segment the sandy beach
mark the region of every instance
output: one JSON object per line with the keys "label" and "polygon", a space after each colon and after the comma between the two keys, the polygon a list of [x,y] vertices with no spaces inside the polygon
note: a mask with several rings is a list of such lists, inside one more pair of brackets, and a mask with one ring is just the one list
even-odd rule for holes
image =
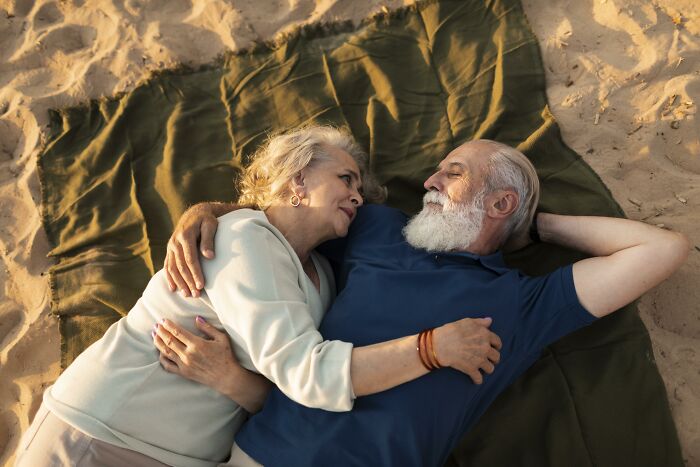
{"label": "sandy beach", "polygon": [[[50,313],[47,275],[49,246],[40,221],[36,157],[47,131],[48,109],[68,106],[131,89],[155,70],[208,63],[227,50],[236,50],[308,21],[358,20],[383,8],[396,8],[410,1],[275,0],[252,1],[158,0],[92,1],[0,0],[0,261],[0,465],[12,465],[21,433],[28,427],[41,401],[42,392],[60,375],[58,322]],[[672,278],[640,299],[638,308],[651,336],[659,369],[665,383],[687,466],[700,466],[700,223],[700,123],[696,112],[700,97],[700,4],[695,0],[554,0],[524,0],[525,11],[540,43],[546,72],[548,100],[567,143],[585,159],[605,182],[628,217],[686,233],[694,247],[686,264]]]}

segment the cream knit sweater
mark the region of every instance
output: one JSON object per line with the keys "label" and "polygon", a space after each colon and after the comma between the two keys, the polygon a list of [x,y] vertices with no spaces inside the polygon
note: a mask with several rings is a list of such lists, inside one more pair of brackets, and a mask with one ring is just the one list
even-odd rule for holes
{"label": "cream knit sweater", "polygon": [[331,270],[326,260],[315,253],[312,257],[321,280],[320,295],[306,275],[296,254],[278,230],[272,226],[261,211],[239,210],[221,217],[215,240],[216,259],[203,261],[206,286],[200,298],[187,298],[169,291],[163,270],[154,275],[140,299],[127,316],[111,326],[105,335],[80,355],[45,394],[44,403],[56,415],[74,427],[95,438],[148,455],[164,463],[177,466],[208,467],[227,457],[236,431],[247,415],[236,403],[210,388],[162,370],[150,333],[153,324],[165,317],[193,331],[196,314],[229,334],[237,357],[243,366],[266,376],[291,398],[304,405],[335,411],[351,410],[354,398],[350,377],[351,344],[338,341],[324,341],[317,328],[335,293]]}

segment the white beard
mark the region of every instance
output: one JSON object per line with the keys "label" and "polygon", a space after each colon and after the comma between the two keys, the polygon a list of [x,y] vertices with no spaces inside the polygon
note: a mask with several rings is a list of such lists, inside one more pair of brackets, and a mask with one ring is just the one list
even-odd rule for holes
{"label": "white beard", "polygon": [[[482,226],[485,212],[483,206],[485,193],[483,190],[474,196],[473,201],[467,204],[455,204],[444,195],[436,191],[430,191],[425,194],[423,202],[424,206],[422,210],[410,220],[403,230],[403,234],[410,245],[416,248],[439,252],[458,250],[465,250],[477,239]],[[428,206],[427,203],[435,203],[441,205],[442,209],[437,206]]]}

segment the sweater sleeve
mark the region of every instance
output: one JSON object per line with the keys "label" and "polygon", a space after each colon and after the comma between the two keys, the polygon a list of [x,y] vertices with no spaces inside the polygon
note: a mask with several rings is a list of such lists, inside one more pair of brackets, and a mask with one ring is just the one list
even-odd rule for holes
{"label": "sweater sleeve", "polygon": [[353,408],[353,395],[350,371],[352,344],[340,341],[324,341],[311,314],[304,291],[303,279],[286,244],[265,224],[248,219],[220,224],[215,238],[216,258],[203,262],[206,282],[205,290],[225,329],[232,336],[238,336],[245,345],[253,364],[260,373],[269,379],[290,398],[304,406],[332,411],[347,411]]}

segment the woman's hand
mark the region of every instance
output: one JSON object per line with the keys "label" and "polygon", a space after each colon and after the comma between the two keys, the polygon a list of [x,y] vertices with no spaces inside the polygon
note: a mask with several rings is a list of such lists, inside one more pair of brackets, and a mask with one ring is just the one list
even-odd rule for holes
{"label": "woman's hand", "polygon": [[500,338],[488,329],[492,322],[491,318],[465,318],[442,326],[434,330],[434,348],[438,359],[441,365],[454,368],[470,376],[475,384],[480,384],[484,381],[481,371],[487,374],[491,374],[500,360],[500,350],[502,346]]}
{"label": "woman's hand", "polygon": [[248,371],[239,364],[233,353],[228,335],[218,330],[199,316],[195,320],[196,327],[207,337],[203,338],[195,335],[168,320],[163,320],[155,325],[153,335],[155,346],[159,350],[161,366],[167,371],[213,388],[236,402],[250,413],[259,412],[270,388],[270,382],[258,374]]}
{"label": "woman's hand", "polygon": [[211,203],[200,203],[185,210],[168,242],[164,267],[169,287],[172,292],[181,289],[186,296],[198,297],[204,284],[204,279],[197,250],[197,245],[199,241],[199,250],[204,257],[210,259],[214,257],[214,238],[218,225],[217,215],[223,205]]}

